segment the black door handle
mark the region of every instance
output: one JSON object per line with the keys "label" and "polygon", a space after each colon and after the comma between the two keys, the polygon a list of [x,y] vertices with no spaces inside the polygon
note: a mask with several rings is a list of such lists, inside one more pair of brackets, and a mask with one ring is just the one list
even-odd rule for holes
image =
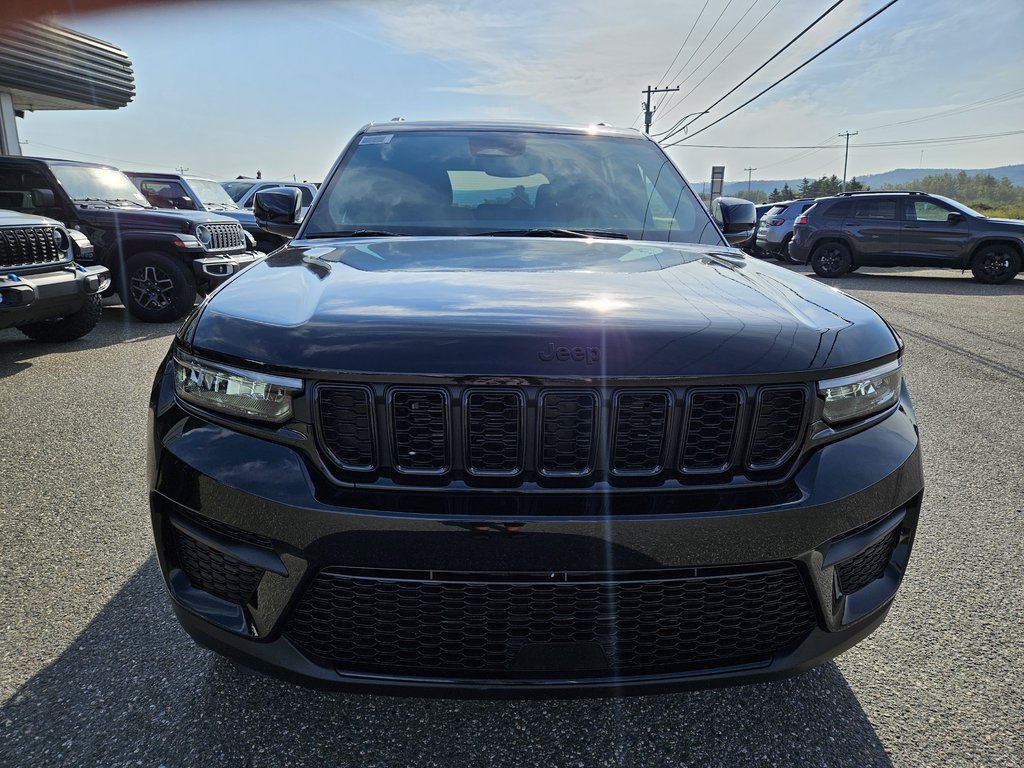
{"label": "black door handle", "polygon": [[906,229],[921,229],[920,225],[904,225],[905,230]]}

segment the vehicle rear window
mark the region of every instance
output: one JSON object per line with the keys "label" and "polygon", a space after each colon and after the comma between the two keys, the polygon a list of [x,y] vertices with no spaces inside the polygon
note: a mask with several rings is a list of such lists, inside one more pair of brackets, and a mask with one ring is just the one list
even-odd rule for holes
{"label": "vehicle rear window", "polygon": [[891,199],[864,199],[856,201],[855,207],[855,218],[873,219],[895,220],[897,216],[896,201]]}
{"label": "vehicle rear window", "polygon": [[785,211],[788,206],[782,205],[777,205],[768,210],[765,216],[775,216],[779,215]]}

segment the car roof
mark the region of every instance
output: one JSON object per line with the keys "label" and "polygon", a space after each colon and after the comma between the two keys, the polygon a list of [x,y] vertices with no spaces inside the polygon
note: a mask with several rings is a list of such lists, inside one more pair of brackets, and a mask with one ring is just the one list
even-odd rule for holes
{"label": "car roof", "polygon": [[[261,184],[266,183],[282,185],[291,185],[316,186],[311,182],[301,182],[290,180],[256,179],[225,179],[217,183],[240,183]],[[191,178],[203,178],[201,177],[188,177]]]}
{"label": "car roof", "polygon": [[385,133],[430,130],[487,131],[514,131],[590,135],[599,134],[646,140],[650,139],[638,130],[630,128],[616,128],[603,123],[588,125],[519,121],[489,120],[445,120],[443,121],[391,121],[380,123],[369,123],[360,130],[364,133]]}
{"label": "car roof", "polygon": [[33,163],[50,164],[99,168],[115,170],[121,170],[113,166],[94,162],[68,160],[34,156],[5,156],[4,160],[15,161],[28,161]]}

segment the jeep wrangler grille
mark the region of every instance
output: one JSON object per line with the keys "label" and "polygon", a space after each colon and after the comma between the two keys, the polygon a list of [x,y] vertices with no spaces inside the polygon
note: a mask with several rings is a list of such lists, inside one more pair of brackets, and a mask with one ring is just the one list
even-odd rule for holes
{"label": "jeep wrangler grille", "polygon": [[212,223],[203,225],[208,228],[211,233],[211,242],[207,249],[211,251],[228,250],[244,247],[245,242],[243,233],[243,229],[239,223]]}
{"label": "jeep wrangler grille", "polygon": [[800,384],[765,387],[592,388],[387,386],[322,383],[316,389],[316,425],[319,444],[331,464],[356,481],[390,478],[398,482],[425,481],[435,484],[461,480],[473,484],[508,487],[535,482],[584,487],[603,480],[622,486],[657,486],[673,480],[689,486],[728,482],[740,474],[757,481],[782,477],[800,448],[808,415],[809,389]]}
{"label": "jeep wrangler grille", "polygon": [[20,227],[0,228],[0,268],[13,268],[63,262],[67,259],[67,254],[59,250],[53,236],[54,226],[32,226],[30,227]]}

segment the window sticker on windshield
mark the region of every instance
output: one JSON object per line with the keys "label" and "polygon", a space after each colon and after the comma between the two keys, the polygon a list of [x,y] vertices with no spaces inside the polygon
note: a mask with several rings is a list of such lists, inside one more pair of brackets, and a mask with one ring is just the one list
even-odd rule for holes
{"label": "window sticker on windshield", "polygon": [[384,144],[389,143],[393,137],[393,134],[376,134],[372,135],[365,135],[361,138],[359,143],[360,145],[369,144]]}

